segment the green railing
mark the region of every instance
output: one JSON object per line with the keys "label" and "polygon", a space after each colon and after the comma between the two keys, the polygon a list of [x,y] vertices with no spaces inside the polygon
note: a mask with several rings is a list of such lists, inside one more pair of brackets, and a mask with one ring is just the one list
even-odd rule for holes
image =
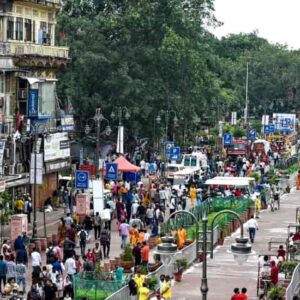
{"label": "green railing", "polygon": [[[247,209],[254,206],[254,202],[247,198],[227,197],[217,198],[212,198],[203,203],[203,205],[191,208],[190,212],[194,214],[199,221],[200,229],[202,226],[201,220],[203,211],[204,209],[208,217],[208,226],[210,226],[210,223],[216,213],[225,209],[231,209],[240,215],[249,210]],[[172,228],[176,230],[181,226],[182,226],[187,230],[188,234],[188,238],[194,238],[196,233],[194,221],[192,217],[188,215],[181,214],[175,217],[167,224],[163,224],[161,227],[161,233],[164,234],[170,233]],[[216,226],[222,228],[236,218],[230,214],[226,214],[219,217],[216,222]]]}
{"label": "green railing", "polygon": [[84,272],[78,274],[74,276],[73,285],[74,283],[74,299],[79,300],[86,296],[90,300],[101,300],[105,299],[128,284],[130,274],[124,274],[122,280],[115,280],[111,273],[107,272],[101,272],[97,273],[93,272]]}

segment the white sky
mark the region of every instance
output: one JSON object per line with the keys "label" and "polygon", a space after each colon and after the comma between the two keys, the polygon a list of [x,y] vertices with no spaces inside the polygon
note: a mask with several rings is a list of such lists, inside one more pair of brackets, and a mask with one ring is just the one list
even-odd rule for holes
{"label": "white sky", "polygon": [[300,0],[215,0],[215,15],[219,21],[223,22],[225,24],[218,28],[210,30],[218,37],[225,36],[230,33],[248,33],[258,29],[258,35],[273,43],[287,44],[290,49],[300,49]]}

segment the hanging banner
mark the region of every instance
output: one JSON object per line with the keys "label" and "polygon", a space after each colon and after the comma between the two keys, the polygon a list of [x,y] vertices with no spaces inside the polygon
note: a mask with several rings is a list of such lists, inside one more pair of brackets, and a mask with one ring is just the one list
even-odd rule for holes
{"label": "hanging banner", "polygon": [[122,126],[118,126],[118,131],[117,144],[117,148],[116,152],[120,154],[124,154],[124,127]]}
{"label": "hanging banner", "polygon": [[[32,153],[31,155],[30,172],[30,184],[42,184],[43,182],[43,154],[39,153],[39,154]],[[35,154],[36,156],[36,163],[37,161],[36,167],[36,171],[35,170]],[[35,172],[36,172],[36,178],[34,180],[34,176]]]}
{"label": "hanging banner", "polygon": [[28,116],[33,117],[37,117],[38,115],[38,89],[29,89],[28,98]]}

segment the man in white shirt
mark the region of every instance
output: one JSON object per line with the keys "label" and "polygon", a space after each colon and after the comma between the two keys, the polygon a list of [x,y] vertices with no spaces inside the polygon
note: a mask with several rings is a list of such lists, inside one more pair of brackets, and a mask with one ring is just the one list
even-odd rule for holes
{"label": "man in white shirt", "polygon": [[139,205],[137,201],[134,201],[131,208],[131,216],[134,220],[136,218],[137,210],[137,209]]}
{"label": "man in white shirt", "polygon": [[41,270],[42,261],[40,253],[38,252],[36,248],[33,248],[33,250],[31,254],[32,264],[33,271],[32,274],[32,278],[34,279],[38,279],[40,274]]}
{"label": "man in white shirt", "polygon": [[72,256],[68,258],[65,263],[65,268],[68,275],[71,280],[72,280],[72,278],[76,273],[76,263],[74,257],[75,256]]}
{"label": "man in white shirt", "polygon": [[255,235],[256,234],[256,230],[258,230],[258,225],[253,215],[252,215],[250,219],[248,220],[247,224],[249,235],[249,236],[251,243],[254,243]]}

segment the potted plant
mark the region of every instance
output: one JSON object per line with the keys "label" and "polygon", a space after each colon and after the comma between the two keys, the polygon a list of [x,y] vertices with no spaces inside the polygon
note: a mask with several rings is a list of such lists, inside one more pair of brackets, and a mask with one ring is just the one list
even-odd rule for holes
{"label": "potted plant", "polygon": [[158,279],[155,277],[149,277],[151,278],[147,278],[147,280],[148,288],[152,291],[156,291],[156,288],[158,283]]}
{"label": "potted plant", "polygon": [[274,286],[272,287],[271,287],[268,293],[268,297],[270,297],[267,299],[274,300],[278,300],[283,298],[280,297],[283,297],[283,288],[279,286]]}
{"label": "potted plant", "polygon": [[298,263],[295,261],[286,261],[282,263],[282,268],[284,271],[288,276],[292,276],[293,272],[296,267]]}
{"label": "potted plant", "polygon": [[176,270],[174,274],[175,278],[176,281],[179,282],[182,280],[182,275],[184,270],[187,268],[188,262],[186,258],[179,258],[181,259],[177,259],[174,263],[175,270]]}
{"label": "potted plant", "polygon": [[126,244],[122,253],[120,257],[121,257],[121,262],[120,262],[122,267],[123,267],[125,272],[130,272],[131,269],[134,265],[134,261],[132,251],[130,244]]}

